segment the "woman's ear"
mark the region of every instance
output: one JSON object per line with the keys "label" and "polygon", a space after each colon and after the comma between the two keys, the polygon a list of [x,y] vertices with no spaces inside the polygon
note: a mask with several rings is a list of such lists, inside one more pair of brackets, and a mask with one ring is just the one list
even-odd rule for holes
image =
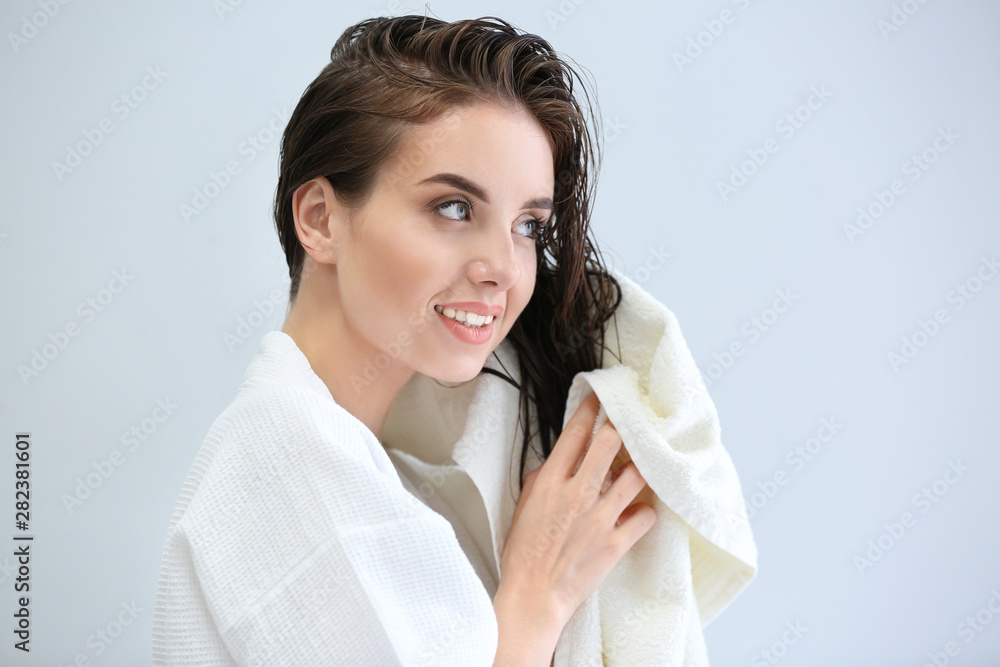
{"label": "woman's ear", "polygon": [[293,194],[292,203],[292,210],[297,237],[308,255],[317,262],[323,264],[336,264],[337,260],[336,248],[341,227],[340,217],[346,213],[338,201],[329,180],[321,176],[309,181],[298,187]]}

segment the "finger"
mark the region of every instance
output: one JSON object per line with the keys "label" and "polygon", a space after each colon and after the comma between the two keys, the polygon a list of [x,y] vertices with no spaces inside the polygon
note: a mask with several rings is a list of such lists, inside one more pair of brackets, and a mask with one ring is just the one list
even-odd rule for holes
{"label": "finger", "polygon": [[614,533],[618,541],[619,553],[624,554],[644,535],[651,529],[658,519],[656,511],[648,505],[636,502],[627,507],[620,516],[615,528]]}
{"label": "finger", "polygon": [[595,392],[591,391],[582,401],[574,414],[567,423],[545,463],[553,469],[558,471],[563,479],[571,477],[581,455],[590,440],[600,404]]}
{"label": "finger", "polygon": [[620,516],[625,509],[637,499],[637,495],[645,488],[646,483],[634,462],[629,462],[623,467],[602,497],[601,502],[608,504],[608,511],[616,517]]}
{"label": "finger", "polygon": [[585,455],[576,476],[583,483],[589,485],[595,485],[598,489],[602,488],[604,480],[608,477],[611,464],[622,446],[621,439],[611,422],[605,422],[597,431]]}
{"label": "finger", "polygon": [[613,461],[611,468],[611,471],[614,476],[627,464],[632,460],[631,457],[623,443]]}
{"label": "finger", "polygon": [[[604,493],[610,485],[617,477],[622,467],[632,460],[623,443],[613,460],[609,471],[602,486],[601,493]],[[574,474],[578,471],[574,470]]]}

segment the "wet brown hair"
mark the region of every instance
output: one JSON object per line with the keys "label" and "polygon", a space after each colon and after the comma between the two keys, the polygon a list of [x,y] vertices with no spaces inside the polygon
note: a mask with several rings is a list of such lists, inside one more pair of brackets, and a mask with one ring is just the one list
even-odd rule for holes
{"label": "wet brown hair", "polygon": [[[306,89],[291,116],[282,138],[280,174],[274,201],[274,218],[291,277],[290,300],[298,293],[305,255],[295,230],[291,198],[298,187],[318,176],[327,177],[341,203],[352,210],[362,207],[372,193],[380,172],[412,125],[431,122],[453,107],[485,101],[531,112],[550,139],[554,161],[554,210],[538,241],[536,283],[532,297],[507,336],[517,353],[521,383],[490,368],[481,370],[501,377],[519,389],[523,440],[520,484],[523,489],[526,450],[537,436],[544,461],[561,431],[569,385],[577,372],[603,367],[604,325],[621,302],[621,287],[604,267],[590,232],[591,199],[600,165],[600,145],[594,141],[587,123],[600,127],[583,80],[540,36],[523,33],[506,21],[492,16],[452,22],[416,15],[368,18],[345,30],[331,49],[331,61]],[[583,106],[573,95],[576,80],[585,97]]]}

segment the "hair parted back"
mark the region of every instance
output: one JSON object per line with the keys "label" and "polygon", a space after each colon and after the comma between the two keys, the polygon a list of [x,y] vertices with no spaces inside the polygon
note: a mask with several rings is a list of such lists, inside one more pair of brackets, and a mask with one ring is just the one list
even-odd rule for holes
{"label": "hair parted back", "polygon": [[[604,267],[596,245],[589,240],[591,203],[602,148],[593,140],[587,120],[600,129],[582,78],[540,36],[523,33],[508,22],[493,16],[450,22],[419,15],[368,18],[345,30],[331,49],[331,60],[303,93],[282,136],[280,173],[274,203],[274,218],[291,277],[290,301],[297,296],[305,255],[295,230],[291,201],[296,188],[319,176],[327,177],[341,203],[350,209],[361,208],[373,192],[379,173],[413,125],[431,122],[455,107],[486,101],[531,112],[549,137],[554,161],[554,211],[538,242],[536,285],[531,299],[507,335],[517,353],[521,383],[488,367],[482,370],[504,378],[519,389],[523,436],[520,483],[523,488],[526,451],[536,434],[531,432],[532,416],[537,420],[540,456],[546,460],[561,429],[569,386],[576,373],[602,367],[605,324],[621,302],[621,287]],[[582,107],[574,95],[574,81],[579,81],[587,103]]]}

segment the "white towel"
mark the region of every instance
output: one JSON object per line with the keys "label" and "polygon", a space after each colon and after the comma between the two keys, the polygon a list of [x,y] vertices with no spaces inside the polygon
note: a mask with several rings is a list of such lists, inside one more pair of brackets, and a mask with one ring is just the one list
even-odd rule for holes
{"label": "white towel", "polygon": [[[735,468],[722,443],[717,412],[672,312],[629,278],[610,268],[622,288],[622,300],[607,329],[603,368],[576,374],[568,396],[563,427],[592,388],[603,406],[595,428],[609,418],[622,438],[626,450],[656,496],[657,522],[621,559],[598,588],[576,611],[557,642],[554,666],[708,665],[702,629],[751,583],[757,572],[757,554]],[[467,384],[452,389],[418,373],[401,391],[387,418],[382,439],[385,445],[420,451],[454,441],[454,432],[461,431],[451,456],[469,474],[482,494],[493,536],[494,556],[498,564],[517,502],[521,433],[518,423],[518,390],[503,380],[485,372]],[[485,365],[508,373],[519,382],[513,349],[506,340],[496,349],[502,365],[491,356]],[[541,461],[529,450],[529,472]]]}

